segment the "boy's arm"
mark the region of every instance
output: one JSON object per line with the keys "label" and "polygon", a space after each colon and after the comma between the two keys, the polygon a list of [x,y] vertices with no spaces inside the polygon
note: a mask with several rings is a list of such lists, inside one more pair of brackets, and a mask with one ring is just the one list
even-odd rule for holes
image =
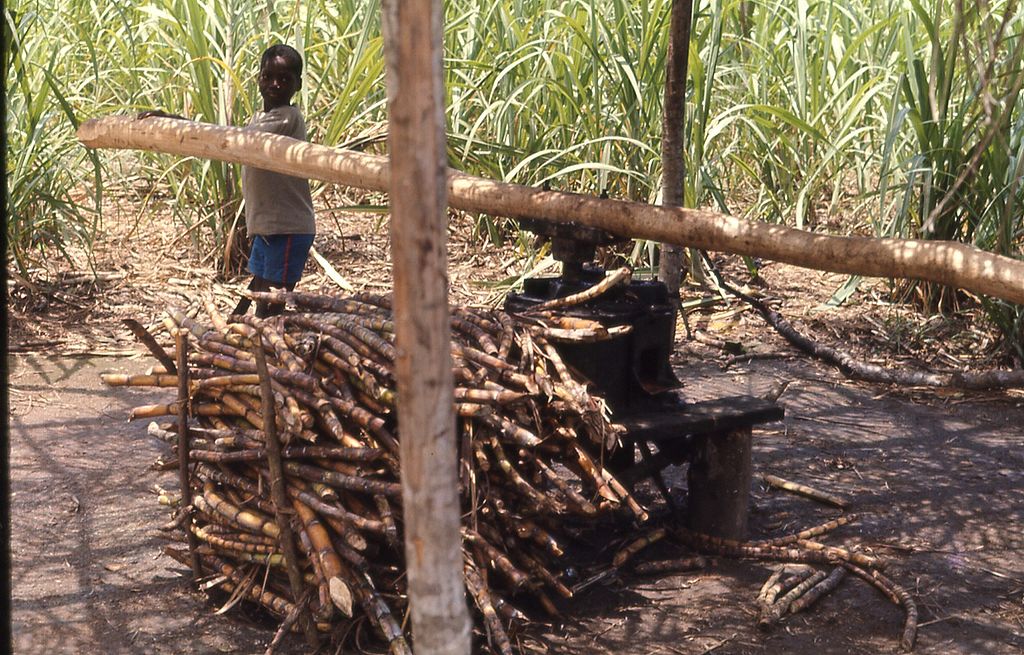
{"label": "boy's arm", "polygon": [[171,118],[183,120],[190,120],[182,116],[168,113],[162,110],[157,109],[153,110],[148,110],[138,113],[136,118],[141,120],[142,119],[150,117],[158,117]]}

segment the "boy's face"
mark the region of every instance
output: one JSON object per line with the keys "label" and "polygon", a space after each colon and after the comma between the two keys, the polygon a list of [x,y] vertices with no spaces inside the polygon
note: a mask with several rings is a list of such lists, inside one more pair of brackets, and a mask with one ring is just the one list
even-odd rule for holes
{"label": "boy's face", "polygon": [[263,98],[265,111],[279,107],[288,105],[294,95],[301,87],[301,78],[297,76],[284,57],[278,56],[272,58],[261,69],[258,82],[260,94]]}

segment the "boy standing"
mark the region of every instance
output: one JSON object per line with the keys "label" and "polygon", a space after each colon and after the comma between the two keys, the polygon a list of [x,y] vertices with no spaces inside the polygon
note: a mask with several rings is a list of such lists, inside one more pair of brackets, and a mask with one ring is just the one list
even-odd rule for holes
{"label": "boy standing", "polygon": [[[308,180],[274,172],[243,166],[241,182],[245,211],[247,233],[253,242],[247,266],[253,277],[248,287],[251,291],[292,290],[301,277],[315,234],[315,218]],[[301,88],[302,59],[300,54],[290,46],[278,44],[266,49],[261,58],[258,86],[263,102],[263,111],[258,111],[245,129],[273,133],[305,141],[307,137],[305,123],[300,110],[290,103],[292,98]],[[257,301],[256,316],[262,318],[281,314],[285,305]],[[139,113],[139,118],[158,116],[178,118],[183,117],[156,110]],[[239,315],[246,313],[251,303],[248,298],[243,298],[232,313]]]}
{"label": "boy standing", "polygon": [[[292,291],[301,276],[315,235],[315,220],[308,180],[245,166],[241,169],[247,233],[253,241],[247,269],[254,275],[248,289],[255,291],[268,291],[275,287]],[[290,102],[301,87],[302,60],[300,54],[290,46],[279,44],[270,47],[262,54],[258,84],[263,101],[263,111],[257,112],[246,129],[274,133],[306,141],[306,127],[301,111]],[[285,305],[257,302],[257,317],[273,316],[281,313]],[[235,309],[235,314],[244,314],[248,309],[248,299],[243,299]]]}

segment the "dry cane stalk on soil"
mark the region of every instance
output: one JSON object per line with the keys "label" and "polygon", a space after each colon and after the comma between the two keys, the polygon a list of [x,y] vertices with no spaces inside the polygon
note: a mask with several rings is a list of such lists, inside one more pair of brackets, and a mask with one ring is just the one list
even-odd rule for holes
{"label": "dry cane stalk on soil", "polygon": [[833,494],[819,490],[803,484],[790,481],[774,475],[767,474],[762,477],[768,485],[773,487],[792,492],[829,505],[840,508],[844,508],[848,505],[845,500]]}

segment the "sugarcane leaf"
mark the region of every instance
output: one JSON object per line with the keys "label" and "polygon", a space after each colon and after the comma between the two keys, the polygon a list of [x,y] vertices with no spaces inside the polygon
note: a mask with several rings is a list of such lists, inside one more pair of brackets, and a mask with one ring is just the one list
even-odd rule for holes
{"label": "sugarcane leaf", "polygon": [[257,567],[252,567],[241,582],[242,583],[236,585],[229,598],[221,607],[214,612],[215,615],[221,615],[226,613],[243,599],[244,599],[248,590],[252,585],[259,570]]}
{"label": "sugarcane leaf", "polygon": [[843,304],[847,299],[855,293],[864,278],[859,275],[852,275],[840,286],[826,302],[824,306],[831,307],[836,307]]}

